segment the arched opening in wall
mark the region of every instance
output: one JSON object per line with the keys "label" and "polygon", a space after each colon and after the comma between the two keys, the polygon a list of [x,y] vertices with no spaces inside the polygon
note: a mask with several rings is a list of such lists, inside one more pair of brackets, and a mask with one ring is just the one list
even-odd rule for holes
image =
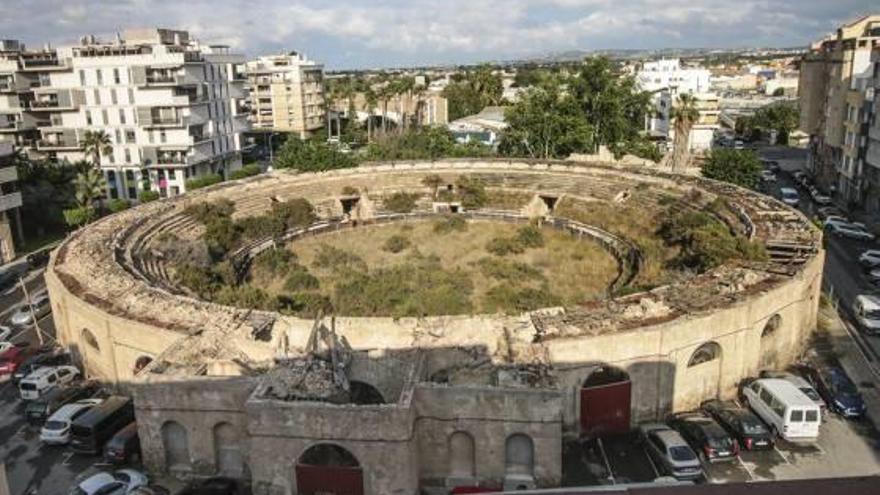
{"label": "arched opening in wall", "polygon": [[215,454],[215,465],[218,474],[235,478],[240,478],[243,476],[244,464],[238,432],[230,423],[223,422],[216,424],[213,430],[213,434]]}
{"label": "arched opening in wall", "polygon": [[449,476],[455,478],[472,478],[475,474],[475,443],[473,438],[469,433],[462,431],[457,431],[451,434],[448,441],[449,461]]}
{"label": "arched opening in wall", "polygon": [[350,197],[344,197],[340,199],[343,215],[346,216],[350,215],[357,207],[360,201],[360,196],[352,196]]}
{"label": "arched opening in wall", "polygon": [[559,199],[557,195],[542,194],[538,196],[544,203],[547,208],[552,213]]}
{"label": "arched opening in wall", "polygon": [[166,462],[166,467],[169,471],[180,470],[189,470],[191,462],[189,449],[188,436],[186,429],[180,424],[174,421],[169,421],[164,423],[161,429],[161,433]]}
{"label": "arched opening in wall", "polygon": [[612,433],[624,433],[630,430],[631,412],[631,397],[632,383],[627,372],[619,368],[608,365],[602,365],[591,372],[584,381],[580,390],[580,422],[582,434],[590,436]]}
{"label": "arched opening in wall", "polygon": [[295,467],[297,493],[304,495],[334,494],[345,495],[363,495],[363,473],[358,460],[353,454],[343,447],[334,444],[322,443],[313,445],[301,454]]}
{"label": "arched opening in wall", "polygon": [[370,405],[385,404],[384,398],[379,390],[373,386],[367,383],[355,380],[350,380],[350,401],[355,404],[360,405]]}
{"label": "arched opening in wall", "polygon": [[[511,435],[507,438],[505,448],[505,476],[533,476],[534,466],[534,447],[532,439],[527,435],[520,433]],[[516,487],[516,489],[528,489],[527,484],[522,487]]]}
{"label": "arched opening in wall", "polygon": [[708,342],[699,346],[692,354],[688,362],[688,367],[693,367],[716,360],[720,360],[721,356],[721,346],[715,342]]}
{"label": "arched opening in wall", "polygon": [[721,387],[722,348],[717,342],[711,341],[700,345],[692,352],[687,363],[688,377],[682,384],[686,389],[685,393],[696,398],[698,403],[708,399],[719,398]]}
{"label": "arched opening in wall", "polygon": [[100,347],[98,343],[97,339],[93,333],[87,328],[82,328],[82,339],[88,346],[90,350],[100,353]]}
{"label": "arched opening in wall", "polygon": [[146,367],[153,361],[153,358],[149,356],[145,355],[138,357],[135,361],[133,368],[133,374],[135,375],[137,374]]}
{"label": "arched opening in wall", "polygon": [[762,330],[760,342],[760,350],[759,369],[772,369],[777,367],[779,354],[778,341],[777,337],[778,331],[782,325],[782,319],[779,314],[775,314],[768,319]]}

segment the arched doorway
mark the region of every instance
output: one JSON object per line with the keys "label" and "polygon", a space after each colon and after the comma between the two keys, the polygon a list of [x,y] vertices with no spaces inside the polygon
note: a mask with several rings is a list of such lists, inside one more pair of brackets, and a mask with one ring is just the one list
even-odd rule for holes
{"label": "arched doorway", "polygon": [[300,455],[295,468],[297,489],[298,495],[363,495],[363,473],[358,460],[351,452],[335,444],[321,443],[310,447]]}
{"label": "arched doorway", "polygon": [[580,411],[581,433],[590,436],[601,434],[625,433],[630,430],[631,411],[631,393],[632,385],[629,375],[623,370],[613,366],[603,365],[592,372],[583,383],[580,392]]}
{"label": "arched doorway", "polygon": [[717,342],[709,341],[698,346],[691,354],[687,363],[687,379],[686,386],[694,392],[701,402],[710,398],[718,398],[720,394],[721,368],[722,358],[722,348]]}
{"label": "arched doorway", "polygon": [[161,429],[161,433],[166,462],[166,467],[169,471],[176,470],[188,470],[191,462],[189,450],[188,437],[186,429],[180,424],[174,421],[169,421],[164,423]]}
{"label": "arched doorway", "polygon": [[449,476],[455,478],[472,478],[475,474],[475,445],[473,437],[465,431],[458,431],[449,436]]}
{"label": "arched doorway", "polygon": [[215,453],[215,462],[217,473],[221,475],[239,478],[243,476],[243,460],[238,433],[232,425],[225,422],[217,424],[214,428],[213,433]]}
{"label": "arched doorway", "polygon": [[143,355],[137,358],[134,365],[133,370],[133,375],[136,375],[153,361],[153,358],[149,356]]}
{"label": "arched doorway", "polygon": [[780,351],[777,337],[779,333],[778,331],[782,324],[782,317],[778,314],[774,314],[767,322],[762,329],[760,340],[760,352],[759,369],[773,369],[777,367],[778,360]]}
{"label": "arched doorway", "polygon": [[[527,435],[520,433],[516,433],[507,438],[505,446],[505,477],[529,477],[533,476],[534,468],[534,447],[532,439]],[[525,485],[518,489],[526,489],[529,487]]]}

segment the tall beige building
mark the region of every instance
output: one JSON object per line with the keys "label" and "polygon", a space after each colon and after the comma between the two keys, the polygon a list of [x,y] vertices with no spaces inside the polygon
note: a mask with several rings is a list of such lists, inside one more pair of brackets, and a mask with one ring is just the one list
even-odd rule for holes
{"label": "tall beige building", "polygon": [[247,63],[247,72],[250,85],[250,98],[253,127],[255,131],[271,131],[295,133],[302,137],[306,137],[323,128],[325,121],[323,78],[323,65],[310,60],[294,51],[286,55],[265,56]]}
{"label": "tall beige building", "polygon": [[808,166],[821,187],[836,191],[835,198],[843,206],[862,207],[867,184],[864,180],[864,159],[867,141],[864,135],[867,129],[866,120],[873,92],[869,87],[872,75],[871,50],[880,43],[880,14],[864,17],[840,27],[836,33],[814,43],[802,60],[800,74],[800,129],[810,135]]}

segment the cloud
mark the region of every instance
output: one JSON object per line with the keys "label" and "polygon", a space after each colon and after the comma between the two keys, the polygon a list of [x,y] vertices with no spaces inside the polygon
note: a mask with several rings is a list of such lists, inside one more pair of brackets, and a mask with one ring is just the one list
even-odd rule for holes
{"label": "cloud", "polygon": [[861,13],[869,12],[875,0],[738,0],[474,0],[337,0],[331,3],[323,0],[113,0],[4,0],[0,6],[0,28],[6,37],[18,38],[32,45],[68,43],[87,33],[108,36],[127,27],[154,26],[187,29],[204,41],[227,43],[251,55],[296,49],[334,66],[360,66],[472,61],[519,57],[579,48],[725,47],[763,45],[803,45]]}

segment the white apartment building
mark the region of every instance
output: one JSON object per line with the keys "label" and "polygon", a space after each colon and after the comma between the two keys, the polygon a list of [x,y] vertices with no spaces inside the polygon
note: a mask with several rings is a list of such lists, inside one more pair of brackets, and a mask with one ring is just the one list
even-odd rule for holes
{"label": "white apartment building", "polygon": [[653,92],[668,89],[675,96],[681,93],[706,93],[710,91],[711,75],[707,69],[697,68],[683,68],[679,59],[661,59],[661,60],[644,63],[635,76],[642,90]]}
{"label": "white apartment building", "polygon": [[26,53],[24,45],[15,40],[0,40],[0,143],[27,148],[33,146],[39,135],[38,122],[35,116],[29,113],[30,102],[33,98],[33,87],[39,84],[38,70],[42,59],[55,57],[52,53],[39,51]]}
{"label": "white apartment building", "polygon": [[302,54],[292,52],[285,55],[263,56],[246,64],[250,90],[250,99],[253,127],[254,131],[287,132],[295,133],[303,138],[324,127],[326,118],[323,87],[323,65],[308,59]]}
{"label": "white apartment building", "polygon": [[250,127],[240,101],[244,99],[244,56],[231,54],[226,46],[205,46],[190,38],[187,32],[161,29],[128,30],[113,42],[99,42],[92,37],[84,37],[80,45],[63,47],[51,52],[40,65],[28,111],[37,120],[40,135],[34,146],[37,153],[51,159],[75,161],[94,158],[85,154],[83,139],[87,131],[102,131],[110,137],[111,151],[101,155],[100,165],[108,182],[108,197],[136,200],[141,190],[150,189],[165,197],[184,193],[186,180],[208,174],[226,175],[241,166],[242,133]]}

